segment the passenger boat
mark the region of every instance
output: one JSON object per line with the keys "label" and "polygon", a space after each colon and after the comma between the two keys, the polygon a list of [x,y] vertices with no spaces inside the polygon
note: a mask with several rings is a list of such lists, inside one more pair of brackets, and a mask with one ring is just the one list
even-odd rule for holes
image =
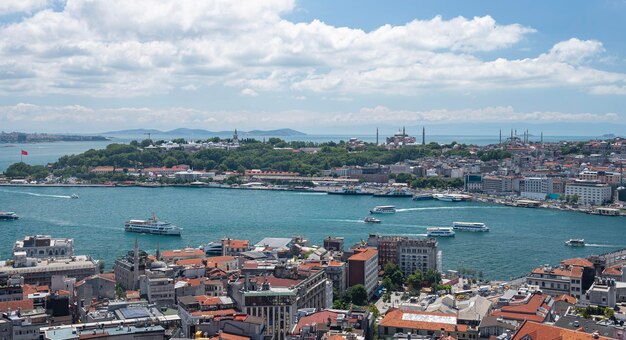
{"label": "passenger boat", "polygon": [[371,214],[388,214],[397,212],[395,206],[391,205],[386,205],[388,206],[377,206],[375,207],[371,210],[370,211]]}
{"label": "passenger boat", "polygon": [[489,228],[483,223],[477,222],[453,222],[453,229],[456,230],[466,231],[477,232],[488,232]]}
{"label": "passenger boat", "polygon": [[223,247],[221,242],[210,242],[206,245],[202,246],[202,250],[204,250],[207,255],[222,255],[222,251]]}
{"label": "passenger boat", "polygon": [[454,237],[455,233],[452,228],[446,227],[437,227],[433,228],[427,228],[427,236],[432,237]]}
{"label": "passenger boat", "polygon": [[369,216],[364,219],[365,224],[366,223],[371,223],[375,224],[383,222],[382,221],[373,217]]}
{"label": "passenger boat", "polygon": [[0,212],[0,220],[15,220],[19,218],[14,212]]}
{"label": "passenger boat", "polygon": [[328,194],[343,195],[370,195],[370,193],[362,191],[362,188],[359,186],[344,186],[339,190],[333,191],[329,191]]}
{"label": "passenger boat", "polygon": [[413,200],[417,201],[422,200],[430,200],[434,198],[432,194],[416,194],[413,196]]}
{"label": "passenger boat", "polygon": [[373,196],[376,197],[412,197],[413,193],[408,188],[404,187],[392,187],[383,190],[374,194]]}
{"label": "passenger boat", "polygon": [[462,201],[462,198],[448,194],[436,194],[432,195],[434,199],[436,199],[440,201],[451,202],[458,202]]}
{"label": "passenger boat", "polygon": [[570,239],[566,241],[565,240],[565,244],[569,246],[573,246],[578,247],[585,246],[585,242],[584,239]]}
{"label": "passenger boat", "polygon": [[130,220],[125,223],[125,231],[130,232],[144,233],[148,234],[165,235],[180,236],[182,228],[175,226],[168,222],[163,221],[159,221],[153,213],[152,217],[146,220]]}

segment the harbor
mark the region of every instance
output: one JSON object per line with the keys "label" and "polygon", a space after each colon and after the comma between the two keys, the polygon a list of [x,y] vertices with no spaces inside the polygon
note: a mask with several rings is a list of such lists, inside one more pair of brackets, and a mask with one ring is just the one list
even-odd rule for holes
{"label": "harbor", "polygon": [[[522,275],[536,265],[555,262],[562,258],[579,257],[608,252],[626,247],[623,237],[624,227],[622,218],[576,213],[554,209],[528,209],[478,202],[447,202],[435,200],[414,201],[409,198],[390,198],[367,196],[334,195],[318,192],[258,190],[223,190],[208,188],[165,187],[158,189],[135,187],[104,188],[96,187],[5,187],[0,190],[0,206],[3,210],[15,212],[20,218],[14,221],[2,221],[3,236],[0,242],[1,256],[8,257],[12,242],[27,234],[72,235],[80,251],[102,259],[110,266],[115,256],[129,248],[137,237],[147,250],[158,248],[173,249],[189,246],[196,247],[229,236],[245,235],[254,242],[266,236],[285,237],[301,235],[319,244],[326,236],[343,235],[347,244],[355,244],[371,233],[412,236],[425,239],[428,227],[452,227],[456,221],[481,222],[490,228],[489,232],[457,232],[455,237],[438,239],[443,255],[443,269],[482,268],[486,278],[505,279]],[[184,229],[180,237],[152,235],[124,232],[124,221],[149,216],[153,211],[161,218]],[[394,205],[396,213],[375,215],[382,223],[365,223],[364,219],[372,208],[383,205]],[[586,247],[568,247],[564,243],[567,239],[585,239]],[[78,193],[80,199],[69,199],[72,193]]]}

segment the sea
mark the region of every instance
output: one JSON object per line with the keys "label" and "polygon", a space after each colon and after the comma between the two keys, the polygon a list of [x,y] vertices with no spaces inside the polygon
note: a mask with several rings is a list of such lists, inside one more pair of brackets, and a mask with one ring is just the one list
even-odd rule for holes
{"label": "sea", "polygon": [[[11,164],[22,161],[32,165],[44,165],[57,161],[60,156],[78,154],[91,149],[101,149],[112,143],[127,143],[134,139],[139,141],[147,137],[142,135],[136,136],[123,136],[113,137],[108,141],[60,142],[32,143],[21,144],[17,143],[0,143],[0,172],[5,171]],[[435,135],[427,137],[426,143],[434,142],[445,144],[453,142],[478,145],[494,144],[499,142],[499,136],[475,135]],[[353,137],[366,142],[376,142],[376,135],[303,135],[301,136],[276,136],[286,141],[309,141],[317,143],[332,141],[338,142],[342,140],[346,141]],[[544,136],[544,142],[575,141],[583,141],[598,138],[597,136]],[[180,136],[159,135],[152,138],[156,140],[161,139],[168,140],[180,137]],[[258,140],[268,140],[269,136],[261,136],[247,135],[243,138],[254,138]],[[530,141],[538,141],[541,137],[531,136]],[[28,156],[21,156],[21,150],[27,151]],[[201,139],[187,136],[185,138],[190,140]],[[385,140],[382,135],[380,141]],[[206,140],[206,135],[201,138]]]}
{"label": "sea", "polygon": [[[485,233],[457,232],[456,238],[439,238],[439,248],[442,252],[443,269],[472,268],[483,272],[485,278],[506,280],[527,274],[532,268],[546,264],[557,264],[561,259],[605,253],[626,247],[625,231],[626,221],[623,217],[596,216],[555,210],[520,208],[472,202],[413,201],[409,198],[328,195],[321,193],[256,190],[170,187],[156,188],[126,187],[0,187],[0,210],[16,212],[21,218],[15,221],[0,221],[0,258],[9,259],[15,241],[27,235],[39,234],[75,238],[75,254],[87,254],[104,261],[109,269],[116,258],[131,250],[136,239],[142,249],[154,254],[158,246],[161,250],[195,247],[226,237],[250,240],[254,244],[266,237],[282,237],[303,236],[313,244],[321,244],[326,236],[343,236],[347,247],[366,239],[369,234],[401,235],[420,238],[425,236],[427,227],[449,227],[455,221],[484,222],[491,230]],[[183,228],[182,236],[158,236],[124,232],[123,225],[126,220],[148,218],[152,214]],[[378,205],[396,205],[398,213],[376,216],[382,220],[382,224],[367,224],[363,222],[370,209]],[[584,247],[568,247],[563,242],[571,238],[584,238],[588,244]],[[80,199],[70,199],[73,193],[79,194]]]}

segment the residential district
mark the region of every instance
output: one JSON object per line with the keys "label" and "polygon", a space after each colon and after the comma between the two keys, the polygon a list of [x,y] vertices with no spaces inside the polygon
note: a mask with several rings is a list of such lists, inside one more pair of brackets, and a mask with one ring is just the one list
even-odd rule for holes
{"label": "residential district", "polygon": [[582,258],[564,259],[557,265],[540,265],[522,278],[510,282],[483,281],[480,272],[466,269],[441,271],[442,255],[436,239],[373,235],[358,244],[346,245],[342,237],[327,236],[321,245],[313,245],[302,237],[284,238],[265,238],[254,243],[249,240],[225,238],[202,247],[173,250],[142,249],[136,240],[126,254],[120,254],[110,270],[88,255],[74,253],[74,239],[31,234],[15,242],[10,259],[0,262],[0,339],[211,339],[296,340],[347,339],[354,340],[389,339],[626,339],[626,250]]}

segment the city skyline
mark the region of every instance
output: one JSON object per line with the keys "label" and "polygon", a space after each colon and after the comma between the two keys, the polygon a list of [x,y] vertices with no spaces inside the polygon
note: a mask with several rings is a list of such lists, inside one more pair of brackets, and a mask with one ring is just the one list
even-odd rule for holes
{"label": "city skyline", "polygon": [[154,2],[30,0],[0,3],[0,124],[5,131],[74,132],[94,133],[135,128],[172,129],[182,127],[212,130],[290,128],[312,134],[373,134],[377,126],[387,134],[402,126],[420,129],[423,125],[431,134],[492,134],[514,128],[553,135],[594,135],[626,133],[624,102],[626,95],[626,48],[619,33],[626,30],[626,23],[619,20],[626,12],[625,1],[527,3],[505,4],[489,1],[466,4],[462,2],[380,3],[351,1],[339,4],[313,1],[222,2],[218,1]]}

